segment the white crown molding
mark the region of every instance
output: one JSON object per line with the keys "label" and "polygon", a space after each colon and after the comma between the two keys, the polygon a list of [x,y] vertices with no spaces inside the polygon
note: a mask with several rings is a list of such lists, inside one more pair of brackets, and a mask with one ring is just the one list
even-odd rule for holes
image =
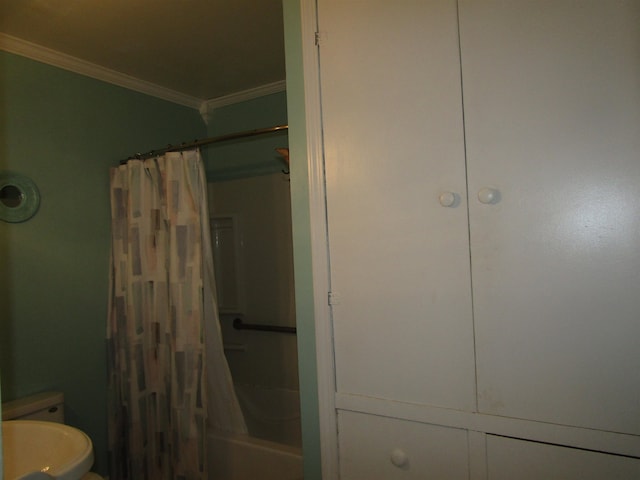
{"label": "white crown molding", "polygon": [[2,33],[0,33],[0,49],[12,53],[96,79],[178,104],[197,109],[201,108],[203,103],[202,99],[191,96],[106,68],[48,48]]}
{"label": "white crown molding", "polygon": [[218,108],[250,100],[264,96],[285,91],[286,91],[286,81],[282,80],[257,87],[234,93],[220,97],[210,99],[203,102],[200,108],[200,112],[207,123],[209,114],[214,110]]}
{"label": "white crown molding", "polygon": [[50,65],[148,95],[199,110],[203,118],[207,123],[210,112],[217,108],[257,98],[286,90],[286,81],[279,81],[224,96],[206,100],[181,93],[104,67],[6,34],[0,32],[0,50],[19,55]]}

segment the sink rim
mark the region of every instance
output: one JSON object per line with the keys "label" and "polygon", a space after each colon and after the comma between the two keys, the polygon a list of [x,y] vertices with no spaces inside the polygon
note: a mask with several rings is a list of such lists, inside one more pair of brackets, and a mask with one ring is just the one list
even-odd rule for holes
{"label": "sink rim", "polygon": [[[40,471],[58,480],[76,480],[89,471],[94,461],[93,446],[90,437],[80,430],[74,427],[60,423],[35,420],[7,420],[2,422],[3,442],[3,451],[6,447],[7,442],[10,437],[10,430],[15,427],[23,430],[28,429],[36,435],[44,429],[70,436],[80,440],[81,448],[76,452],[64,463],[47,468],[39,467],[32,471],[24,473],[16,477],[11,478],[7,476],[5,480],[19,480]],[[5,468],[6,466],[6,453],[5,455]],[[5,476],[9,473],[5,471]]]}

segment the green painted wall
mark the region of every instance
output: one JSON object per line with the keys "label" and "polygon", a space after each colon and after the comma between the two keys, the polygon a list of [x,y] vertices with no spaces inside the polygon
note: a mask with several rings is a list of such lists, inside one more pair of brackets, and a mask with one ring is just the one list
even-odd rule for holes
{"label": "green painted wall", "polygon": [[289,129],[289,143],[291,167],[291,184],[293,234],[298,350],[301,402],[305,480],[321,480],[321,464],[319,434],[317,375],[316,364],[314,304],[311,253],[309,199],[305,109],[300,8],[300,0],[283,0],[284,17]]}
{"label": "green painted wall", "polygon": [[29,221],[19,224],[0,223],[0,370],[2,374],[2,393],[4,401],[46,390],[59,390],[65,393],[67,422],[90,434],[95,446],[97,471],[106,474],[106,385],[105,338],[108,295],[108,274],[110,221],[109,216],[108,169],[130,154],[206,136],[205,126],[197,111],[0,51],[0,170],[8,169],[29,176],[39,187],[42,199],[39,212]]}
{"label": "green painted wall", "polygon": [[[203,153],[208,181],[214,181],[276,173],[286,168],[275,148],[286,147],[288,143],[286,131],[265,135],[245,138],[213,144],[203,147]],[[207,136],[214,137],[230,133],[234,133],[287,124],[287,98],[285,92],[281,92],[218,108],[208,115]]]}

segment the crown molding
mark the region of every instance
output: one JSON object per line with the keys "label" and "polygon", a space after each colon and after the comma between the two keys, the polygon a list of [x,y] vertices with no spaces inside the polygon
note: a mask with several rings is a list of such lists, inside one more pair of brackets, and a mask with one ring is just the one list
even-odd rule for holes
{"label": "crown molding", "polygon": [[205,123],[208,124],[210,115],[215,109],[230,105],[239,103],[275,93],[286,91],[286,81],[282,80],[242,91],[219,97],[210,99],[202,102],[199,109],[201,115]]}
{"label": "crown molding", "polygon": [[197,109],[201,109],[203,103],[202,99],[184,94],[101,66],[6,34],[0,32],[0,50],[19,55],[50,65],[112,84],[178,104]]}
{"label": "crown molding", "polygon": [[286,91],[286,84],[284,80],[271,83],[254,88],[207,100],[188,95],[101,66],[6,34],[0,32],[0,50],[26,57],[40,62],[99,80],[171,102],[193,108],[198,109],[206,123],[210,112],[221,107],[261,97],[270,94]]}
{"label": "crown molding", "polygon": [[257,87],[234,93],[220,97],[214,98],[204,101],[200,107],[200,114],[206,119],[209,113],[218,108],[250,100],[264,96],[285,91],[286,91],[286,81],[282,80]]}

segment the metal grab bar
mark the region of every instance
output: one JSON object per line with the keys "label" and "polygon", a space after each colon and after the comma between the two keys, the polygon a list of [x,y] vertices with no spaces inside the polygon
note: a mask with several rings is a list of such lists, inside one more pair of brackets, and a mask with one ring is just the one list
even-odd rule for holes
{"label": "metal grab bar", "polygon": [[248,330],[265,331],[283,333],[294,334],[298,333],[296,327],[281,326],[261,324],[256,324],[244,323],[241,318],[236,318],[233,322],[234,329],[239,330]]}

